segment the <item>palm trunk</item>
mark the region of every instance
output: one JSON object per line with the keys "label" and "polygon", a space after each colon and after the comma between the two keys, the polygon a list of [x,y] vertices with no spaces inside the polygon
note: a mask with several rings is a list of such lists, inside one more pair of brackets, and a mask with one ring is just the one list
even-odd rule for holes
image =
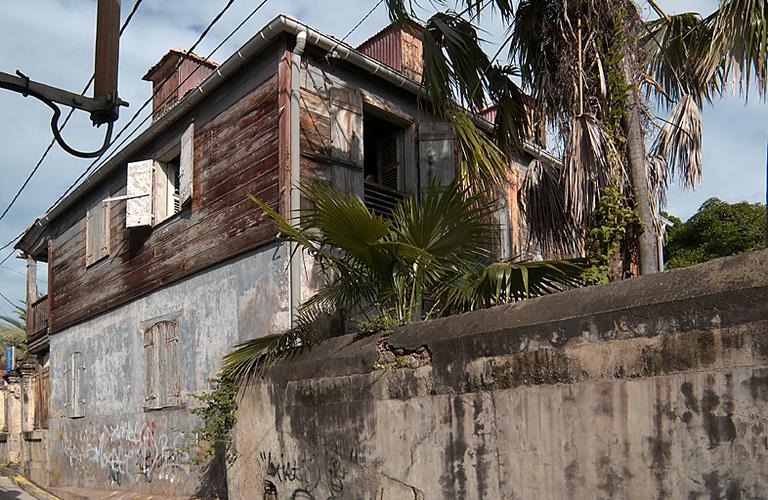
{"label": "palm trunk", "polygon": [[[636,85],[628,93],[628,109],[624,119],[627,136],[627,149],[633,194],[643,231],[638,238],[639,260],[640,274],[650,274],[659,272],[656,234],[648,192],[647,175],[645,161],[646,155],[642,129],[640,123]],[[630,83],[635,81],[627,69],[627,78]]]}

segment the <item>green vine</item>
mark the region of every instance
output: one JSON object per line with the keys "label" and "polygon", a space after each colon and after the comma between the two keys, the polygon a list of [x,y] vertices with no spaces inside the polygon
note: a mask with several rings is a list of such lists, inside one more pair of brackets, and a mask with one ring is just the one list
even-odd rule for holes
{"label": "green vine", "polygon": [[602,193],[596,209],[595,221],[586,238],[586,247],[589,254],[589,264],[582,274],[585,284],[606,284],[611,276],[611,261],[619,254],[622,242],[628,234],[631,227],[638,223],[638,214],[630,199],[619,191],[616,187],[608,187]]}
{"label": "green vine", "polygon": [[204,458],[215,458],[218,449],[223,449],[227,461],[231,462],[236,459],[237,453],[233,446],[233,439],[232,430],[236,422],[237,398],[239,387],[234,381],[223,376],[218,376],[210,381],[213,386],[212,390],[199,396],[193,396],[198,400],[202,402],[203,406],[191,410],[192,414],[201,419],[201,424],[195,431],[204,451]]}

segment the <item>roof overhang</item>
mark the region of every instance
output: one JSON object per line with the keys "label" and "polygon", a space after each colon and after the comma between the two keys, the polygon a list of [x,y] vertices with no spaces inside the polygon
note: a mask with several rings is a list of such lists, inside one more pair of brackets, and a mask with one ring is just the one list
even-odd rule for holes
{"label": "roof overhang", "polygon": [[[328,52],[331,57],[346,62],[411,93],[423,97],[427,97],[425,90],[421,85],[374,59],[358,51],[352,47],[305,24],[286,14],[279,14],[218,67],[193,91],[188,94],[173,108],[152,124],[135,139],[98,168],[69,194],[51,208],[28,228],[15,247],[32,255],[41,253],[46,242],[43,237],[46,226],[69,208],[90,190],[107,177],[141,148],[155,138],[222,84],[245,64],[283,34],[295,35],[302,31],[307,32],[307,43]],[[523,146],[524,151],[532,156],[552,162],[560,162],[543,148],[526,141]],[[479,117],[474,117],[474,121],[483,129],[490,132],[494,128],[491,123]]]}

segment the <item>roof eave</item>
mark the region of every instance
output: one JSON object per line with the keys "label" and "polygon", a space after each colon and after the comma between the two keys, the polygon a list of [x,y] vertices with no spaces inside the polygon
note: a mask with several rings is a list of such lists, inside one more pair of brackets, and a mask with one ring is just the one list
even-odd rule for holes
{"label": "roof eave", "polygon": [[[286,14],[279,14],[239,49],[219,66],[193,91],[188,94],[175,106],[89,176],[68,195],[39,218],[29,227],[15,247],[29,253],[36,240],[41,237],[47,225],[59,216],[133,154],[165,130],[206,96],[223,83],[243,65],[282,34],[295,35],[302,31],[307,31],[307,42],[326,51],[332,52],[331,56],[343,60],[414,94],[426,97],[425,89],[418,83],[409,79],[380,62],[356,50],[352,47],[318,31]],[[523,149],[533,156],[555,162],[560,162],[544,150],[526,141]],[[474,121],[486,131],[492,130],[493,124],[475,115]]]}

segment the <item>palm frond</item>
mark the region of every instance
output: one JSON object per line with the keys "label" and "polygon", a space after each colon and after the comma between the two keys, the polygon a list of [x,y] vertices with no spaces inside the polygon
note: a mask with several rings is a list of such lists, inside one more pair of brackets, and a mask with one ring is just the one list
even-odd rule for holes
{"label": "palm frond", "polygon": [[690,188],[700,181],[702,173],[702,160],[701,155],[702,141],[702,121],[699,109],[693,97],[685,94],[675,105],[659,132],[651,149],[652,157],[663,158],[670,177],[677,175],[684,186]]}
{"label": "palm frond", "polygon": [[556,260],[554,261],[523,261],[495,262],[483,267],[476,267],[467,272],[461,279],[448,285],[445,295],[446,311],[469,311],[558,292],[570,288],[582,285],[581,275],[584,268],[580,260]]}
{"label": "palm frond", "polygon": [[459,159],[457,167],[457,177],[462,188],[469,188],[470,192],[493,192],[505,179],[510,166],[504,155],[490,136],[481,131],[465,111],[457,109],[450,114],[451,122],[456,133]]}
{"label": "palm frond", "polygon": [[706,77],[724,67],[726,79],[734,82],[746,96],[753,83],[757,85],[759,94],[764,100],[768,95],[768,0],[722,0],[718,10],[706,20],[712,28],[711,44],[706,58],[699,66],[700,73]]}
{"label": "palm frond", "polygon": [[598,201],[600,191],[614,182],[621,173],[622,166],[619,160],[619,155],[613,143],[592,115],[579,115],[569,121],[568,138],[564,154],[564,167],[562,175],[566,206],[577,225],[587,227]]}
{"label": "palm frond", "polygon": [[545,255],[567,255],[576,251],[578,241],[578,237],[570,211],[566,210],[565,195],[562,184],[559,182],[560,174],[556,166],[534,159],[527,167],[522,187],[519,203],[525,216],[529,231],[529,238],[539,246]]}
{"label": "palm frond", "polygon": [[248,340],[237,344],[233,350],[224,357],[221,369],[221,374],[242,386],[246,385],[255,378],[263,376],[268,369],[280,360],[295,356],[310,348],[320,340],[329,336],[340,334],[339,330],[328,332],[324,320],[333,315],[335,311],[327,309],[321,305],[317,305],[310,307],[303,307],[300,311],[297,326],[281,334],[275,334]]}
{"label": "palm frond", "polygon": [[534,103],[514,82],[511,77],[518,75],[518,70],[510,66],[494,66],[487,72],[488,84],[488,90],[491,102],[496,108],[494,123],[494,135],[500,150],[508,156],[515,151],[520,149],[523,137],[533,138],[533,124],[531,118],[535,112]]}
{"label": "palm frond", "polygon": [[722,68],[716,65],[712,71],[702,72],[698,69],[706,62],[713,34],[712,27],[697,13],[687,12],[674,15],[664,15],[645,24],[647,32],[641,39],[642,52],[645,57],[646,71],[657,87],[649,87],[649,92],[655,89],[658,101],[668,104],[674,103],[686,95],[692,96],[700,105],[703,101],[711,101],[713,97],[719,93],[722,80]]}

